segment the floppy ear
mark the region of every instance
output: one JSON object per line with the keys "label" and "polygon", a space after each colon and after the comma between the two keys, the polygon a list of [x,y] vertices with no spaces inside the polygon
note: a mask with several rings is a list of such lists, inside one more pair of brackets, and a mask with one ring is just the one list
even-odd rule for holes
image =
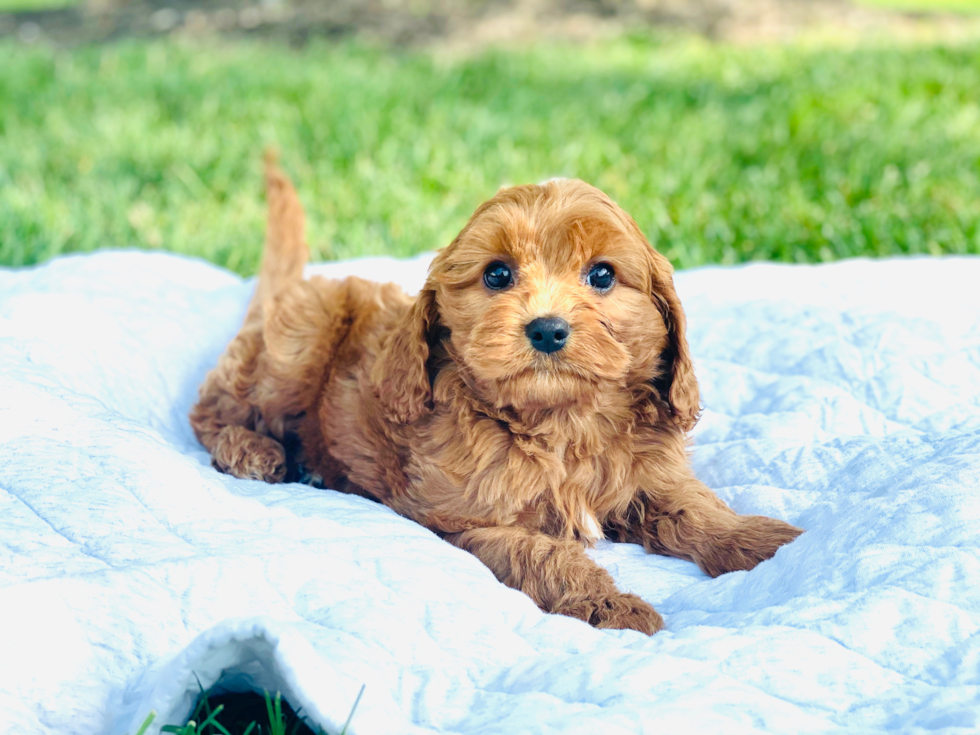
{"label": "floppy ear", "polygon": [[438,326],[438,312],[434,289],[427,283],[411,307],[402,317],[380,352],[372,368],[371,377],[375,392],[386,413],[391,420],[406,424],[413,422],[430,409],[432,395],[427,366],[430,353],[430,342]]}
{"label": "floppy ear", "polygon": [[662,356],[664,370],[661,376],[654,381],[654,385],[669,408],[673,421],[685,431],[692,429],[700,416],[699,386],[695,377],[686,335],[686,317],[673,285],[673,268],[665,257],[651,249],[653,259],[652,278],[652,297],[661,312],[667,330],[668,344]]}

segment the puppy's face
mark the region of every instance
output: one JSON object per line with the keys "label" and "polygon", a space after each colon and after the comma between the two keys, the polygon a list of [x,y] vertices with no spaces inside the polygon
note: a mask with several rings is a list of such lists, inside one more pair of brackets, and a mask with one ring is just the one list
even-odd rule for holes
{"label": "puppy's face", "polygon": [[601,388],[627,388],[659,378],[664,369],[664,353],[670,348],[664,298],[657,293],[666,261],[659,261],[633,221],[600,191],[577,180],[559,180],[540,185],[504,189],[478,210],[453,244],[441,253],[434,264],[430,282],[435,292],[440,322],[450,330],[454,352],[497,405],[526,409],[566,406],[591,401]]}

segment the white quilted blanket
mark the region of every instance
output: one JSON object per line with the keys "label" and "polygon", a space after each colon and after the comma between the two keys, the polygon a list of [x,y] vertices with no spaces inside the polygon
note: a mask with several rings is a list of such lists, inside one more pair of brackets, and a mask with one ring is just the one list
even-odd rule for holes
{"label": "white quilted blanket", "polygon": [[[158,254],[112,252],[60,259],[38,269],[0,272],[0,733],[131,735],[153,709],[157,726],[187,717],[199,684],[276,689],[324,730],[338,732],[363,682],[367,686],[351,730],[364,735],[427,733],[748,733],[980,731],[980,259],[853,261],[818,267],[758,265],[677,274],[707,411],[695,434],[694,461],[698,475],[740,512],[773,515],[803,527],[807,533],[754,570],[710,580],[688,562],[646,555],[637,547],[602,543],[594,553],[624,588],[640,594],[663,612],[669,630],[650,638],[631,631],[600,632],[572,619],[542,614],[526,597],[499,584],[477,560],[376,504],[330,491],[235,480],[212,471],[185,418],[202,378],[238,327],[251,285],[206,263]],[[365,261],[319,269],[420,285],[427,260]]]}

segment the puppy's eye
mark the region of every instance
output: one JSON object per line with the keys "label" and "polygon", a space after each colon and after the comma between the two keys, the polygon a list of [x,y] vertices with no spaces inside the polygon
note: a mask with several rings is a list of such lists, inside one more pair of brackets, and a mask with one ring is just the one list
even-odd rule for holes
{"label": "puppy's eye", "polygon": [[513,283],[513,277],[510,268],[504,263],[499,261],[495,261],[485,268],[483,279],[487,287],[493,290],[501,290],[506,288]]}
{"label": "puppy's eye", "polygon": [[587,276],[587,283],[593,288],[601,293],[605,293],[611,289],[615,282],[615,275],[611,265],[604,263],[599,263],[592,266]]}

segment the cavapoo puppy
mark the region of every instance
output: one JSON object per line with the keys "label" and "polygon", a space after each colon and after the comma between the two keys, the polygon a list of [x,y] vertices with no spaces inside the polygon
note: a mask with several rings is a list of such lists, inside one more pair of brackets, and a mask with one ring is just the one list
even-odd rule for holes
{"label": "cavapoo puppy", "polygon": [[663,618],[642,598],[619,591],[610,576],[584,550],[598,538],[640,543],[650,552],[692,560],[710,576],[752,568],[802,532],[781,520],[736,514],[691,474],[685,437],[699,416],[699,392],[685,335],[685,316],[674,289],[670,263],[650,246],[634,221],[602,192],[576,179],[505,188],[477,209],[455,240],[436,255],[421,293],[412,299],[395,286],[352,277],[341,281],[302,277],[308,256],[303,211],[292,185],[271,160],[267,165],[268,233],[258,285],[242,328],[203,385],[190,422],[217,469],[238,477],[278,482],[311,477],[322,486],[374,498],[478,557],[502,582],[529,595],[542,610],[572,616],[602,628],[629,628],[651,634],[663,628]]}

